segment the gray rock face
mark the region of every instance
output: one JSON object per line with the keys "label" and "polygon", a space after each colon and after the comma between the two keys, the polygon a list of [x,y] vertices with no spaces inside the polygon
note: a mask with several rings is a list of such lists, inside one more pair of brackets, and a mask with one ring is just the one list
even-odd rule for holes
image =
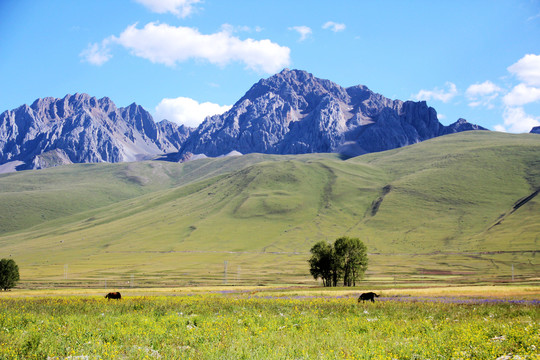
{"label": "gray rock face", "polygon": [[0,114],[0,172],[24,169],[36,169],[72,163],[137,161],[163,154],[161,160],[182,161],[203,156],[216,156],[245,153],[293,154],[321,152],[338,152],[347,157],[405,146],[438,136],[468,130],[486,130],[461,119],[449,126],[444,126],[438,121],[436,111],[423,102],[391,100],[360,85],[344,88],[328,80],[319,79],[304,71],[285,69],[280,73],[258,82],[226,113],[207,118],[196,130],[164,120],[156,124],[148,112],[136,104],[118,109],[109,98],[97,99],[86,94],[68,95],[62,99],[50,98],[38,99],[31,106],[26,105]]}
{"label": "gray rock face", "polygon": [[436,111],[423,102],[392,100],[371,91],[365,86],[344,88],[328,80],[319,79],[304,71],[285,69],[280,73],[257,83],[226,113],[208,118],[196,129],[183,146],[179,158],[188,153],[218,156],[235,150],[245,154],[255,152],[277,154],[292,154],[322,152],[340,152],[348,156],[397,148],[449,133],[483,128],[468,123],[462,119],[449,126],[444,126],[438,121]]}
{"label": "gray rock face", "polygon": [[533,127],[531,131],[529,131],[531,132],[529,133],[540,134],[540,126],[535,126],[537,127]]}
{"label": "gray rock face", "polygon": [[178,126],[165,120],[156,124],[149,113],[140,106],[133,104],[125,108],[117,108],[109,98],[97,99],[86,94],[66,95],[63,99],[47,98],[36,100],[31,106],[25,105],[11,111],[6,111],[0,115],[0,164],[17,161],[22,163],[17,169],[35,169],[71,163],[136,161],[166,152],[178,151],[182,142],[187,138],[192,129]]}

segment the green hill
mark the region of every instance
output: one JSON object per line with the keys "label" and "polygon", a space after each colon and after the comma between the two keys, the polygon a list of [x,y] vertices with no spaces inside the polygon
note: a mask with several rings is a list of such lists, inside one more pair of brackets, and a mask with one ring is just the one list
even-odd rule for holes
{"label": "green hill", "polygon": [[59,284],[95,286],[170,285],[224,283],[312,283],[306,263],[311,245],[320,240],[332,240],[343,235],[359,237],[367,244],[371,260],[366,280],[373,282],[490,282],[511,280],[513,264],[516,281],[532,281],[539,276],[536,252],[540,235],[540,197],[535,196],[540,188],[540,137],[533,134],[515,135],[486,132],[468,132],[438,138],[401,149],[362,156],[344,161],[331,154],[276,156],[253,154],[234,158],[206,159],[183,164],[154,162],[114,164],[76,165],[0,176],[0,257],[12,256],[19,265],[24,285]]}

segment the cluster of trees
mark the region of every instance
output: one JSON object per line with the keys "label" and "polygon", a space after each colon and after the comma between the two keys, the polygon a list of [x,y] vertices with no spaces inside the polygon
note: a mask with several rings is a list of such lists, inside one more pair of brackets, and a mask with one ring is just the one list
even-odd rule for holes
{"label": "cluster of trees", "polygon": [[310,266],[310,273],[316,279],[321,278],[325,287],[336,286],[343,279],[343,286],[356,286],[356,280],[360,280],[363,276],[367,268],[368,262],[367,253],[367,249],[363,242],[358,238],[340,237],[332,244],[325,241],[320,241],[313,246],[310,251],[312,255],[308,261]]}
{"label": "cluster of trees", "polygon": [[0,289],[5,290],[3,291],[13,288],[19,280],[19,269],[17,265],[14,260],[10,259],[4,259],[6,258],[0,260]]}

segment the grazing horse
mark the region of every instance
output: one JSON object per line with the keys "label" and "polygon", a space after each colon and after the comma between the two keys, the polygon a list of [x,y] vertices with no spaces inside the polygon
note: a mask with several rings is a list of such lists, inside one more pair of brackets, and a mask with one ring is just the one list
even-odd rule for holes
{"label": "grazing horse", "polygon": [[379,297],[381,295],[378,295],[373,292],[370,292],[366,293],[362,293],[358,299],[358,302],[363,301],[372,300],[370,301],[375,302],[374,299],[375,297]]}
{"label": "grazing horse", "polygon": [[105,294],[105,298],[109,299],[115,299],[119,300],[121,299],[121,295],[120,292],[111,292],[106,295]]}

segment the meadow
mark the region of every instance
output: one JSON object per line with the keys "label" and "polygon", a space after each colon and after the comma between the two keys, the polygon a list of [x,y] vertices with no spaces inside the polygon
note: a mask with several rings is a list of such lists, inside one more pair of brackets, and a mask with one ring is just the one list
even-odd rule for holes
{"label": "meadow", "polygon": [[[340,236],[358,237],[367,245],[370,263],[365,279],[376,285],[447,282],[457,284],[498,283],[505,282],[536,283],[539,277],[536,254],[540,240],[540,196],[532,196],[540,187],[540,136],[533,134],[518,135],[477,131],[448,135],[398,149],[342,160],[335,154],[311,154],[286,156],[251,154],[236,157],[205,159],[180,164],[155,161],[113,164],[77,164],[42,170],[0,175],[0,258],[13,258],[21,269],[21,287],[96,287],[136,285],[149,287],[198,285],[317,284],[310,275],[307,263],[311,246],[319,240],[333,241]],[[515,205],[528,198],[522,206]]]}
{"label": "meadow", "polygon": [[[93,291],[76,295],[77,290],[55,292],[15,291],[0,295],[0,359],[282,359],[539,359],[540,336],[538,288],[491,288],[433,289],[385,291],[376,303],[357,303],[358,292],[350,289],[297,288],[291,289],[248,287],[213,288],[157,289],[145,295],[143,290],[126,290],[123,300],[107,300]],[[481,293],[492,297],[477,297]]]}

